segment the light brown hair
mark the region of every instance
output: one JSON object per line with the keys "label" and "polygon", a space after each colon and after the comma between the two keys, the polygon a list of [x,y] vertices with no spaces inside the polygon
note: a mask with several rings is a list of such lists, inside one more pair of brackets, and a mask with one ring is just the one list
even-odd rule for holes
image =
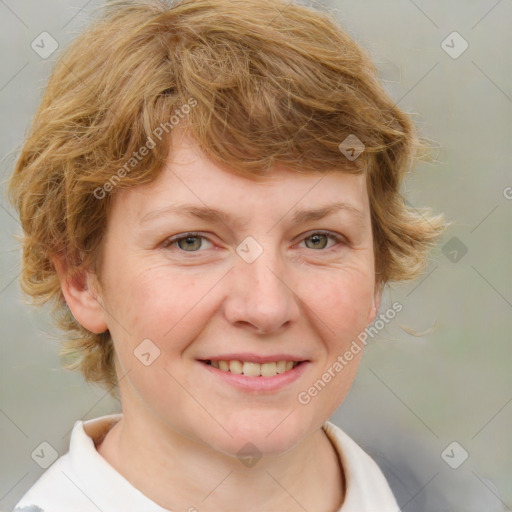
{"label": "light brown hair", "polygon": [[[444,228],[443,217],[409,207],[401,192],[402,183],[423,147],[409,115],[398,108],[385,90],[368,55],[329,14],[280,0],[184,0],[169,4],[160,0],[110,1],[101,14],[59,57],[9,183],[9,199],[19,212],[24,234],[21,288],[37,304],[52,302],[55,323],[66,332],[60,355],[69,358],[65,368],[81,371],[87,381],[98,383],[118,397],[112,340],[108,331],[94,335],[75,321],[66,303],[50,255],[60,252],[79,271],[90,267],[100,275],[99,257],[111,206],[117,190],[155,181],[167,157],[173,115],[179,118],[213,162],[247,176],[268,173],[277,163],[297,172],[322,173],[335,171],[366,173],[372,220],[377,284],[414,279],[424,268],[428,251]],[[353,161],[340,151],[340,144],[351,134],[364,144],[364,152]],[[140,149],[145,147],[150,149],[139,163]]]}

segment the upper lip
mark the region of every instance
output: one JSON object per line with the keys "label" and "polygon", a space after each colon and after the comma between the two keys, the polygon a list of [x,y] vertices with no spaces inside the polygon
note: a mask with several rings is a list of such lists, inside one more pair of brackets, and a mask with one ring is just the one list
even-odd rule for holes
{"label": "upper lip", "polygon": [[246,362],[250,362],[263,364],[263,363],[283,361],[295,361],[300,362],[308,360],[298,355],[285,354],[285,353],[270,355],[260,355],[252,353],[231,353],[227,354],[223,354],[199,359],[205,361],[221,361],[219,360],[228,361],[237,360]]}

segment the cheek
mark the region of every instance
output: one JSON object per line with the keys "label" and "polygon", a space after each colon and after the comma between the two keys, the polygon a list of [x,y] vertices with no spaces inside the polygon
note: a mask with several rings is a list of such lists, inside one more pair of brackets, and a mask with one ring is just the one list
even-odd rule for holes
{"label": "cheek", "polygon": [[323,277],[319,277],[315,280],[309,281],[308,285],[302,287],[300,297],[305,304],[313,313],[312,318],[322,331],[328,333],[328,338],[338,345],[342,345],[349,341],[367,326],[368,314],[372,307],[374,298],[374,279],[372,274],[343,269],[333,272],[331,271]]}
{"label": "cheek", "polygon": [[215,275],[207,279],[194,277],[191,273],[173,270],[166,265],[149,267],[142,270],[136,268],[126,269],[122,272],[124,279],[119,275],[119,285],[116,290],[113,305],[114,317],[117,313],[118,323],[123,323],[124,329],[119,333],[123,339],[130,338],[129,346],[134,347],[145,338],[153,340],[163,352],[180,352],[202,327],[201,316],[206,315],[202,300],[215,282]]}

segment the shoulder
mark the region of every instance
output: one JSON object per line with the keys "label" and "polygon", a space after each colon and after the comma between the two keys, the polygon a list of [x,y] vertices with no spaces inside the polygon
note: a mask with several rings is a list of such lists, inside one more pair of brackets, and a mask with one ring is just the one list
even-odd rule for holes
{"label": "shoulder", "polygon": [[[363,486],[363,493],[370,496],[371,492],[365,482],[375,481],[379,487],[388,486],[397,502],[403,508],[419,512],[435,510],[441,512],[460,510],[467,512],[494,512],[503,511],[503,499],[495,483],[487,478],[480,478],[481,484],[475,485],[476,481],[472,466],[463,467],[454,472],[441,458],[435,445],[428,445],[414,433],[401,431],[398,438],[395,427],[381,424],[380,429],[381,435],[367,444],[362,444],[364,449],[339,428],[331,423],[329,429],[339,444],[340,450],[345,453],[348,474],[356,476]],[[356,508],[352,510],[383,510],[379,507],[370,508]],[[362,434],[357,439],[366,437]],[[343,507],[340,512],[346,512]]]}
{"label": "shoulder", "polygon": [[80,511],[98,510],[95,504],[98,478],[107,471],[107,477],[113,471],[96,451],[95,445],[102,439],[109,428],[119,420],[120,415],[109,415],[87,421],[76,421],[73,428],[68,451],[49,467],[23,496],[16,506],[13,512],[56,512],[68,509]]}
{"label": "shoulder", "polygon": [[337,426],[330,422],[325,422],[323,428],[337,452],[344,472],[346,484],[346,494],[342,510],[379,510],[379,512],[394,512],[398,511],[398,506],[387,480],[377,464],[353,439]]}
{"label": "shoulder", "polygon": [[69,452],[55,461],[40,477],[25,494],[17,504],[13,512],[52,512],[60,507],[73,506],[76,502],[79,490],[74,483],[77,479],[72,467]]}

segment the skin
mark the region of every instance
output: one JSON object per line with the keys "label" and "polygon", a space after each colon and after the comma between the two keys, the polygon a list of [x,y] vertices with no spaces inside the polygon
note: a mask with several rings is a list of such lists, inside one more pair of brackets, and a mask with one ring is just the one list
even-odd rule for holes
{"label": "skin", "polygon": [[[321,175],[303,175],[277,166],[264,178],[248,179],[211,163],[186,132],[173,132],[173,152],[164,170],[152,184],[125,189],[116,196],[104,243],[100,282],[92,272],[71,280],[62,261],[54,259],[68,305],[77,321],[94,333],[109,330],[113,338],[124,419],[115,425],[97,448],[100,455],[140,491],[160,505],[171,510],[230,511],[334,511],[342,505],[345,491],[343,471],[331,443],[321,428],[346,397],[360,362],[361,350],[326,387],[305,406],[296,399],[326,371],[376,316],[381,294],[375,282],[374,259],[369,203],[364,177],[336,171]],[[198,359],[231,352],[248,352],[264,355],[290,353],[310,361],[301,376],[285,388],[269,393],[240,391],[210,373]],[[160,208],[185,203],[221,209],[231,214],[235,222],[216,223],[172,213],[140,224],[142,217]],[[342,200],[362,212],[360,219],[344,209],[320,220],[294,223],[291,216],[300,209],[316,209]],[[247,236],[252,236],[264,250],[250,265],[235,250]],[[133,353],[143,339],[151,339],[161,354],[147,367]],[[263,457],[251,468],[242,464],[236,453],[250,441]],[[188,250],[186,241],[165,244],[166,239],[192,231],[201,233]],[[342,236],[342,240],[311,236],[320,229]]]}

